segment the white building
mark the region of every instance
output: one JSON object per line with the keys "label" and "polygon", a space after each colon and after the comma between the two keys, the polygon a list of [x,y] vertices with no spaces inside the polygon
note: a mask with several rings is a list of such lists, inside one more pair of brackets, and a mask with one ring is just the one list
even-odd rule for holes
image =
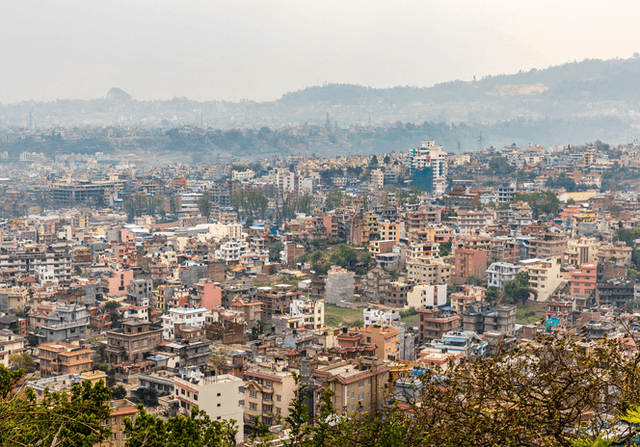
{"label": "white building", "polygon": [[206,377],[198,370],[192,370],[180,377],[173,378],[174,396],[180,403],[180,412],[186,416],[190,416],[192,407],[205,412],[212,421],[233,421],[234,425],[237,430],[236,443],[241,444],[244,438],[244,393],[244,381],[236,376],[226,374],[216,376]]}
{"label": "white building", "polygon": [[15,335],[11,330],[5,329],[0,331],[0,364],[8,368],[9,366],[9,356],[13,354],[18,354],[25,351],[26,339],[24,336]]}
{"label": "white building", "polygon": [[414,286],[413,290],[407,293],[407,304],[406,308],[412,308],[417,309],[423,306],[429,306],[434,307],[447,305],[447,284],[419,284]]}
{"label": "white building", "polygon": [[218,259],[225,261],[226,263],[235,262],[239,262],[241,257],[249,252],[249,244],[244,241],[234,241],[229,241],[220,246],[220,249],[216,251],[216,255]]}
{"label": "white building", "polygon": [[382,170],[380,169],[373,169],[370,174],[371,178],[371,184],[375,187],[382,189],[384,185],[384,174]]}
{"label": "white building", "polygon": [[197,215],[199,213],[198,202],[202,194],[200,193],[184,193],[180,195],[181,199],[181,213],[188,213],[193,215]]}
{"label": "white building", "polygon": [[324,302],[322,301],[296,299],[291,302],[290,307],[290,316],[294,318],[303,318],[302,326],[308,329],[320,329],[324,327]]}
{"label": "white building", "polygon": [[212,224],[208,224],[208,231],[209,235],[215,238],[220,239],[225,239],[234,240],[242,238],[242,230],[243,228],[241,224],[233,223],[228,224],[218,223],[214,223]]}
{"label": "white building", "polygon": [[504,289],[504,283],[515,280],[516,275],[522,267],[516,264],[498,262],[494,262],[486,271],[488,280],[487,287],[495,287],[502,292]]}
{"label": "white building", "polygon": [[419,170],[427,168],[431,168],[433,185],[432,188],[432,194],[435,196],[444,194],[446,189],[447,166],[446,157],[446,153],[442,150],[442,146],[436,145],[434,141],[421,141],[421,148],[413,148],[411,156],[411,164],[412,170]]}
{"label": "white building", "polygon": [[207,313],[207,309],[203,307],[179,308],[174,307],[169,309],[169,314],[161,316],[163,329],[163,338],[169,340],[174,338],[175,330],[175,324],[184,323],[188,326],[197,327],[204,327],[205,321],[205,314]]}
{"label": "white building", "polygon": [[354,285],[355,273],[342,268],[338,266],[332,266],[328,273],[325,288],[326,303],[335,304],[339,306],[349,306],[346,304],[354,301]]}
{"label": "white building", "polygon": [[383,310],[367,308],[363,310],[363,319],[365,327],[375,324],[385,325],[390,326],[395,326],[399,324],[401,320],[400,314],[395,310],[383,311]]}
{"label": "white building", "polygon": [[564,279],[561,273],[561,265],[553,258],[545,259],[527,259],[519,262],[528,273],[529,277],[529,286],[537,292],[537,301],[546,301],[557,288],[563,283]]}

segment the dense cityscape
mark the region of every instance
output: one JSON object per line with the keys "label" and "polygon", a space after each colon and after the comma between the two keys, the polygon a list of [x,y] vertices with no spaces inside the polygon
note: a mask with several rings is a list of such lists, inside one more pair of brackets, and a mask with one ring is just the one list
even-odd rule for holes
{"label": "dense cityscape", "polygon": [[[130,423],[140,411],[167,420],[201,410],[213,421],[226,421],[235,427],[233,442],[255,442],[256,434],[272,433],[272,442],[288,443],[292,416],[301,398],[306,402],[304,413],[316,418],[322,402],[357,419],[397,407],[409,413],[417,386],[429,386],[424,378],[458,373],[462,367],[518,352],[552,341],[577,339],[580,353],[598,352],[602,340],[614,340],[634,359],[640,302],[638,237],[640,144],[613,146],[598,141],[577,146],[491,147],[464,153],[447,152],[435,141],[423,141],[401,153],[326,158],[303,156],[261,158],[247,163],[233,158],[214,164],[158,164],[158,160],[100,153],[55,155],[26,152],[0,166],[2,224],[0,234],[0,364],[27,372],[17,387],[29,387],[39,396],[70,391],[76,384],[105,382],[110,396],[111,415],[101,423],[108,433],[93,440],[99,445],[133,445]],[[578,418],[565,423],[564,430],[582,428],[584,412],[597,413],[599,407],[588,404]],[[605,411],[586,418],[590,424],[612,415]]]}

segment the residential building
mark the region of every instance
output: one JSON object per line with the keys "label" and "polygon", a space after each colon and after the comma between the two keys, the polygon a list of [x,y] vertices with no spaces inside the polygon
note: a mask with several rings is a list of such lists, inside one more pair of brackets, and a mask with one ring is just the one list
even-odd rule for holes
{"label": "residential building", "polygon": [[529,286],[534,289],[537,295],[537,301],[546,301],[564,281],[560,271],[560,265],[554,258],[549,258],[544,260],[538,259],[532,259],[519,261],[523,268],[528,272],[529,278]]}
{"label": "residential building", "polygon": [[435,308],[428,308],[424,307],[417,310],[419,317],[419,342],[425,342],[441,338],[445,332],[459,329],[461,326],[461,317],[455,313]]}
{"label": "residential building", "polygon": [[595,294],[597,279],[597,266],[598,262],[594,260],[594,262],[582,264],[581,268],[571,271],[570,276],[570,295],[578,297],[589,297]]}
{"label": "residential building", "polygon": [[180,412],[186,416],[190,416],[192,407],[205,412],[212,421],[224,421],[231,422],[237,430],[236,443],[241,443],[244,438],[244,420],[243,409],[245,398],[243,391],[245,383],[241,378],[227,374],[212,376],[206,376],[196,369],[190,369],[181,377],[174,377],[172,381],[174,386],[174,395],[180,403]]}
{"label": "residential building", "polygon": [[148,321],[127,320],[122,323],[122,328],[107,331],[107,346],[105,350],[105,355],[108,362],[114,364],[125,362],[131,362],[133,363],[141,361],[162,342],[162,329],[151,329]]}
{"label": "residential building", "polygon": [[385,305],[394,308],[403,309],[408,308],[408,303],[407,299],[408,293],[412,290],[413,286],[395,281],[390,283],[390,286],[386,294],[385,301]]}
{"label": "residential building", "polygon": [[171,340],[175,338],[175,326],[183,323],[187,326],[204,328],[205,324],[205,316],[207,312],[207,309],[203,307],[175,307],[169,309],[169,314],[161,316],[162,324],[162,334],[164,339]]}
{"label": "residential building", "polygon": [[0,364],[9,369],[9,356],[15,354],[19,354],[25,351],[26,342],[26,338],[22,336],[14,334],[13,332],[7,329],[2,329],[0,332]]}
{"label": "residential building", "polygon": [[453,267],[439,258],[431,258],[423,256],[420,256],[415,258],[408,260],[406,264],[408,273],[407,275],[408,279],[420,283],[420,282],[437,284],[448,283],[452,275]]}
{"label": "residential building", "polygon": [[406,298],[407,302],[405,309],[413,308],[417,309],[421,307],[437,307],[446,305],[447,301],[447,284],[417,284],[408,292]]}
{"label": "residential building", "polygon": [[441,146],[435,145],[435,141],[421,141],[421,147],[412,149],[410,157],[411,168],[413,180],[413,185],[435,196],[440,196],[444,194],[446,189],[447,167],[446,155]]}
{"label": "residential building", "polygon": [[325,288],[326,297],[325,302],[328,303],[343,306],[347,303],[353,302],[355,273],[338,266],[332,266],[328,273]]}
{"label": "residential building", "polygon": [[40,370],[43,376],[53,376],[69,374],[79,374],[85,370],[90,370],[93,362],[92,358],[94,351],[80,344],[74,344],[62,342],[40,344],[39,349]]}
{"label": "residential building", "polygon": [[486,270],[487,276],[487,287],[494,287],[503,292],[505,283],[515,280],[517,273],[521,270],[522,266],[517,264],[499,262],[495,262]]}
{"label": "residential building", "polygon": [[267,426],[277,425],[277,417],[285,418],[289,416],[289,408],[294,396],[296,385],[290,370],[282,360],[271,360],[261,359],[254,364],[250,365],[242,375],[245,383],[244,392],[244,421],[247,426],[254,427],[257,417],[260,417],[260,421]]}
{"label": "residential building", "polygon": [[111,430],[111,434],[108,439],[98,444],[99,447],[124,447],[128,439],[125,435],[125,426],[124,419],[128,418],[133,421],[138,413],[137,405],[126,399],[121,399],[119,400],[113,400],[109,402],[109,406],[111,409],[111,413],[108,418],[103,421],[103,425],[107,427]]}

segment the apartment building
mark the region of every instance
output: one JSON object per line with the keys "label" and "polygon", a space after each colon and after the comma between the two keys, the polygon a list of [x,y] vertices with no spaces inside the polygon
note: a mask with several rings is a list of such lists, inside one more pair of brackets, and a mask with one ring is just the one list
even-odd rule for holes
{"label": "apartment building", "polygon": [[373,343],[375,346],[375,356],[379,359],[397,359],[400,345],[402,341],[400,336],[401,334],[398,330],[390,326],[386,326],[375,324],[364,328],[356,328],[355,331],[362,334],[366,343]]}
{"label": "apartment building", "polygon": [[301,298],[301,292],[292,286],[287,284],[278,284],[273,286],[257,287],[256,292],[255,299],[262,303],[261,308],[261,317],[263,322],[272,323],[272,318],[276,315],[281,315],[288,311],[292,302]]}
{"label": "apartment building", "polygon": [[581,268],[571,271],[570,276],[570,295],[577,297],[589,297],[595,293],[597,281],[597,266],[598,262],[596,261],[590,263],[582,264]]}
{"label": "apartment building", "polygon": [[103,421],[103,425],[108,427],[112,433],[108,439],[98,444],[99,447],[124,447],[128,439],[125,434],[125,426],[124,419],[129,418],[132,422],[138,413],[137,405],[126,399],[122,399],[118,400],[113,400],[109,402],[111,413],[108,418]]}
{"label": "apartment building", "polygon": [[162,329],[151,329],[148,321],[127,320],[122,323],[122,328],[107,331],[107,346],[105,350],[105,355],[108,362],[114,364],[125,362],[136,362],[141,361],[145,358],[145,354],[149,353],[155,349],[162,341]]}
{"label": "apartment building", "polygon": [[561,275],[560,269],[560,265],[554,258],[549,258],[544,260],[540,259],[530,259],[519,262],[528,273],[529,277],[529,286],[537,292],[537,301],[546,301],[562,283],[564,279]]}
{"label": "apartment building", "polygon": [[9,366],[9,356],[21,353],[25,351],[26,342],[26,338],[22,336],[14,334],[13,332],[7,329],[0,330],[0,364],[8,368]]}
{"label": "apartment building", "polygon": [[584,264],[597,260],[600,245],[595,238],[588,238],[584,237],[577,240],[571,240],[567,241],[567,245],[564,254],[564,264],[571,265],[577,268]]}
{"label": "apartment building", "polygon": [[172,380],[174,388],[174,396],[180,403],[179,413],[190,417],[192,407],[205,412],[212,421],[225,421],[232,422],[237,431],[236,438],[236,443],[241,443],[244,438],[244,420],[243,409],[245,398],[243,391],[245,383],[241,378],[228,374],[213,376],[206,376],[196,369],[186,370],[182,377],[174,377]]}
{"label": "apartment building", "polygon": [[74,344],[62,342],[55,342],[39,345],[39,351],[40,369],[43,376],[53,376],[71,374],[79,374],[84,370],[90,370],[93,361],[92,358],[94,351],[80,344]]}
{"label": "apartment building", "polygon": [[413,286],[405,283],[395,281],[390,283],[389,289],[387,290],[385,298],[385,305],[393,308],[402,309],[408,308],[408,303],[407,298],[408,294],[413,288]]}
{"label": "apartment building", "polygon": [[445,332],[456,330],[460,328],[462,324],[460,316],[450,311],[447,311],[436,308],[421,308],[417,310],[419,317],[419,342],[427,342],[436,339],[440,339]]}
{"label": "apartment building", "polygon": [[522,266],[521,265],[502,262],[495,262],[486,270],[487,276],[487,287],[495,287],[499,290],[503,292],[505,283],[515,280],[517,273],[521,270]]}
{"label": "apartment building", "polygon": [[161,316],[162,324],[162,334],[164,339],[171,340],[175,338],[175,326],[177,325],[184,324],[191,327],[199,327],[204,328],[207,309],[203,307],[178,307],[169,309],[169,314]]}
{"label": "apartment building", "polygon": [[417,309],[424,306],[444,306],[447,302],[447,284],[417,284],[407,294],[407,303],[404,310],[411,308]]}
{"label": "apartment building", "polygon": [[407,275],[408,279],[417,282],[432,283],[437,284],[444,283],[448,283],[452,275],[452,266],[441,259],[437,259],[420,256],[407,261],[406,265],[408,273]]}
{"label": "apartment building", "polygon": [[289,406],[294,397],[294,392],[296,385],[290,370],[282,360],[267,361],[267,359],[261,359],[254,364],[250,365],[242,375],[245,382],[244,411],[244,423],[251,427],[255,425],[256,418],[260,417],[261,422],[268,426],[276,425],[278,416],[284,418],[289,417]]}
{"label": "apartment building", "polygon": [[471,276],[475,276],[481,279],[486,279],[487,250],[464,249],[456,248],[455,251],[455,271],[454,276],[460,281],[466,280],[467,277]]}
{"label": "apartment building", "polygon": [[389,381],[391,367],[378,360],[370,358],[363,358],[357,362],[341,362],[318,367],[311,374],[314,380],[314,400],[318,401],[327,386],[330,390],[333,407],[338,411],[342,410],[357,414],[368,413],[375,413],[381,409],[385,403],[385,387]]}

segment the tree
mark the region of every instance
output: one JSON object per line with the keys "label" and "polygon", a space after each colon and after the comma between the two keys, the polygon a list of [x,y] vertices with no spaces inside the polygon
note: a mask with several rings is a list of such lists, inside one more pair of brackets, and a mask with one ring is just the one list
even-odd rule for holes
{"label": "tree", "polygon": [[466,278],[466,283],[470,285],[476,286],[480,286],[482,284],[482,280],[477,276],[473,275],[471,275]]}
{"label": "tree", "polygon": [[138,388],[133,391],[133,394],[137,400],[146,406],[156,407],[158,404],[158,393],[156,389],[151,387],[147,387],[145,388]]}
{"label": "tree", "polygon": [[327,193],[325,204],[327,209],[331,210],[340,207],[342,203],[343,198],[342,191],[338,189],[333,189]]}
{"label": "tree", "polygon": [[228,447],[236,445],[235,438],[238,430],[234,427],[236,421],[212,421],[206,413],[192,407],[190,418],[180,415],[169,418],[166,422],[160,418],[145,411],[141,403],[138,407],[138,414],[133,422],[129,418],[125,418],[125,434],[128,438],[125,447],[207,447],[211,446]]}
{"label": "tree", "polygon": [[278,241],[270,247],[269,252],[269,258],[271,262],[278,263],[281,261],[281,257],[280,252],[285,249],[284,248],[284,244],[282,242]]}
{"label": "tree", "polygon": [[127,393],[126,389],[122,385],[118,385],[118,386],[112,389],[111,391],[111,395],[112,399],[116,400],[119,399],[123,399],[126,397]]}
{"label": "tree", "polygon": [[309,215],[313,212],[311,206],[313,197],[309,194],[307,193],[301,198],[300,199],[297,204],[297,208],[298,212],[303,213],[307,215]]}
{"label": "tree", "polygon": [[13,354],[9,355],[9,364],[12,369],[21,369],[28,373],[35,371],[35,365],[33,359],[29,353],[23,352],[24,353]]}
{"label": "tree", "polygon": [[487,288],[486,295],[486,299],[491,303],[495,302],[498,300],[499,296],[499,292],[498,288],[494,286],[491,286]]}
{"label": "tree", "polygon": [[524,305],[532,293],[536,293],[529,286],[529,277],[527,271],[522,270],[516,274],[515,280],[504,283],[504,289],[505,297],[509,303],[516,303],[520,302]]}
{"label": "tree", "polygon": [[21,386],[18,393],[12,394],[24,376],[24,370],[10,371],[0,364],[0,446],[36,446],[91,447],[107,439],[111,434],[110,429],[102,423],[111,413],[109,405],[110,391],[101,381],[94,385],[88,380],[82,385],[74,385],[68,393],[51,393],[47,388],[40,398],[35,393],[32,388]]}
{"label": "tree", "polygon": [[338,265],[344,268],[354,268],[358,261],[358,255],[357,251],[353,248],[346,244],[341,244],[334,248],[330,258],[330,263],[334,265]]}
{"label": "tree", "polygon": [[198,202],[198,207],[200,212],[202,216],[208,218],[210,214],[212,209],[211,194],[206,190],[199,199]]}

